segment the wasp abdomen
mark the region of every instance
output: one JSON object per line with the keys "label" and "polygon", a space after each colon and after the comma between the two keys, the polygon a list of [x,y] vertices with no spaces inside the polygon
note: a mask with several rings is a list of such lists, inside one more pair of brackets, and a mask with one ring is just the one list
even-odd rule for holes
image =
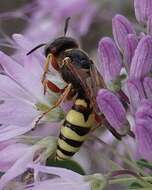
{"label": "wasp abdomen", "polygon": [[94,115],[92,109],[91,107],[90,109],[90,103],[89,103],[84,99],[77,99],[71,110],[68,112],[65,120],[63,123],[58,140],[57,150],[56,157],[57,160],[64,160],[69,158],[75,154],[80,148],[80,147],[86,139],[90,130],[90,129],[93,125],[94,121]]}

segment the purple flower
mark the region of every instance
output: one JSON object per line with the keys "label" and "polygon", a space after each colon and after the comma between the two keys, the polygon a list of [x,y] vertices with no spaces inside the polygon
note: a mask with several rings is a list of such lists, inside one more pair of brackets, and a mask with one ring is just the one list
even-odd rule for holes
{"label": "purple flower", "polygon": [[151,161],[152,159],[152,101],[150,100],[144,100],[140,105],[135,115],[135,131],[137,143],[137,147],[138,151],[140,154],[141,158],[147,159],[147,160]]}
{"label": "purple flower", "polygon": [[146,97],[151,99],[152,97],[152,78],[147,76],[147,77],[144,78],[143,84],[146,95]]}
{"label": "purple flower", "polygon": [[[1,79],[0,88],[1,103],[0,106],[0,121],[1,125],[0,132],[0,141],[7,140],[9,139],[25,133],[29,131],[35,127],[35,122],[42,113],[50,107],[57,98],[57,96],[51,92],[44,96],[42,83],[41,82],[41,78],[43,71],[41,64],[33,55],[28,57],[23,58],[24,62],[22,63],[23,65],[20,64],[6,55],[0,51],[0,63],[5,71],[5,75],[0,75],[0,81]],[[47,117],[43,118],[43,122],[46,124],[47,121],[58,121],[63,118],[63,113],[60,108],[56,108],[56,109],[49,113]],[[48,124],[48,129],[50,125],[52,125]],[[41,128],[44,125],[40,125]],[[57,77],[56,81],[57,83]]]}
{"label": "purple flower", "polygon": [[49,190],[54,188],[58,190],[72,190],[70,189],[78,190],[76,189],[85,190],[91,190],[89,189],[96,190],[101,190],[105,188],[106,184],[106,180],[102,174],[95,174],[87,176],[83,176],[77,173],[66,169],[53,167],[49,167],[36,165],[31,165],[30,168],[32,168],[38,173],[50,174],[56,176],[56,177],[41,181],[35,181],[32,188],[28,188],[26,189],[37,190],[43,188],[46,190]]}
{"label": "purple flower", "polygon": [[147,25],[147,33],[150,35],[152,35],[152,16],[151,14],[148,18]]}
{"label": "purple flower", "polygon": [[117,14],[112,20],[112,25],[113,35],[116,43],[120,50],[122,51],[124,47],[124,41],[125,37],[129,34],[135,34],[135,31],[132,25],[128,19],[122,15]]}
{"label": "purple flower", "polygon": [[[16,148],[22,147],[22,149],[15,149],[17,150],[13,152],[17,154],[16,156],[14,155],[14,157],[16,160],[16,161],[7,171],[0,179],[0,189],[3,189],[4,186],[8,184],[7,183],[16,177],[24,173],[27,169],[29,164],[34,163],[39,163],[37,164],[44,163],[48,157],[53,155],[55,153],[56,147],[56,139],[53,137],[47,137],[39,141],[37,139],[37,141],[33,146],[31,145],[26,146],[22,143],[23,144],[16,144]],[[9,147],[10,150],[14,150],[15,146],[14,144],[13,147]],[[9,150],[5,150],[3,155],[1,156],[5,156],[5,152],[8,156],[7,151]],[[11,157],[10,159],[8,158],[7,160],[11,160]],[[24,149],[24,153],[23,151]],[[13,162],[13,159],[12,160]]]}
{"label": "purple flower", "polygon": [[152,1],[150,0],[134,0],[135,15],[137,20],[139,20],[137,21],[143,24],[146,24],[147,21],[149,16],[152,14],[151,9],[152,11]]}
{"label": "purple flower", "polygon": [[93,20],[93,19],[97,12],[97,5],[89,0],[79,1],[81,0],[71,0],[73,1],[68,0],[64,1],[60,0],[51,1],[47,0],[42,1],[38,0],[36,3],[35,9],[34,13],[31,8],[31,16],[29,24],[26,30],[24,30],[24,35],[36,43],[43,43],[49,41],[55,37],[57,37],[63,35],[63,32],[61,33],[63,30],[64,26],[65,19],[70,16],[72,19],[70,26],[68,31],[74,35],[75,36],[79,37],[86,34]]}
{"label": "purple flower", "polygon": [[137,109],[141,102],[145,97],[144,90],[142,84],[142,82],[138,79],[134,79],[132,80],[128,80],[127,82],[127,86],[128,92],[130,103],[131,111],[134,113]]}
{"label": "purple flower", "polygon": [[[2,189],[10,185],[12,179],[22,174],[28,169],[33,169],[34,171],[35,179],[34,177],[34,182],[31,184],[26,186],[26,189],[34,190],[38,190],[42,188],[46,190],[48,190],[54,188],[60,190],[70,190],[71,188],[77,190],[77,189],[86,190],[91,190],[89,189],[95,190],[99,190],[103,189],[106,185],[106,180],[102,174],[95,174],[87,176],[83,176],[77,173],[67,169],[56,167],[50,167],[32,163],[32,162],[28,164],[28,160],[33,156],[33,151],[29,151],[26,156],[24,156],[24,166],[23,163],[23,159],[14,166],[16,169],[12,176],[10,172],[9,174],[2,176],[0,183],[1,190]],[[23,184],[25,188],[25,184],[21,183],[19,184],[20,190],[22,189]],[[43,178],[41,177],[43,172]]]}
{"label": "purple flower", "polygon": [[121,67],[122,69],[122,62],[120,54],[114,42],[111,38],[107,37],[100,39],[98,50],[98,55],[100,59],[100,65],[98,65],[99,72],[100,72],[104,79],[107,85],[111,85],[112,82],[116,80],[120,73]]}
{"label": "purple flower", "polygon": [[27,152],[29,145],[27,144],[18,143],[12,142],[10,141],[6,147],[1,150],[0,151],[0,170],[1,172],[5,172],[17,161],[19,157],[22,157],[25,152]]}
{"label": "purple flower", "polygon": [[128,34],[125,39],[124,44],[124,50],[123,54],[124,58],[124,63],[127,70],[129,72],[131,64],[131,62],[135,52],[135,50],[138,44],[138,39],[136,35],[134,34]]}
{"label": "purple flower", "polygon": [[130,72],[130,79],[138,79],[142,78],[148,74],[149,74],[150,71],[152,66],[152,37],[148,35],[146,35],[140,40],[136,49],[135,52],[134,56],[131,63]]}
{"label": "purple flower", "polygon": [[98,94],[97,98],[97,102],[100,110],[105,116],[106,118],[113,128],[114,128],[122,135],[126,135],[129,130],[129,124],[126,118],[126,112],[122,104],[116,95],[110,91],[105,89],[101,89]]}

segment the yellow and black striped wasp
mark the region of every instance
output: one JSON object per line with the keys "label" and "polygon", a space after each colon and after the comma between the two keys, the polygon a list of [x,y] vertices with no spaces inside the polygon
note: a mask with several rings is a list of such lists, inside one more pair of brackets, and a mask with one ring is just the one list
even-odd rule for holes
{"label": "yellow and black striped wasp", "polygon": [[[56,103],[38,119],[36,123],[38,123],[42,117],[56,107],[67,98],[76,96],[75,101],[71,109],[67,114],[65,119],[62,124],[58,140],[57,146],[56,159],[61,160],[67,159],[74,155],[80,148],[80,147],[86,139],[90,130],[96,123],[95,115],[101,114],[96,103],[96,99],[97,89],[106,87],[104,83],[96,68],[95,67],[93,62],[87,54],[87,53],[80,49],[78,44],[75,39],[65,36],[68,28],[69,18],[67,18],[65,24],[64,32],[64,36],[60,37],[56,39],[52,42],[47,44],[41,44],[36,47],[30,51],[27,55],[31,54],[35,50],[45,45],[45,50],[46,62],[44,72],[42,78],[42,82],[44,86],[44,91],[48,88],[55,92],[61,93],[60,97]],[[50,64],[58,71],[63,79],[68,85],[63,89],[58,88],[55,84],[50,81],[46,80],[46,75],[49,69]],[[101,116],[97,116],[101,118]]]}

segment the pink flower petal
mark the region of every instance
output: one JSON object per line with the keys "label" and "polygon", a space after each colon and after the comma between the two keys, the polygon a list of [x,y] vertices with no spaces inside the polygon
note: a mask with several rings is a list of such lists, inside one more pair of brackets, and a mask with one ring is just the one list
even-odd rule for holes
{"label": "pink flower petal", "polygon": [[148,35],[146,35],[140,40],[135,51],[135,53],[132,60],[130,70],[130,79],[140,79],[144,77],[148,74],[149,74],[150,70],[152,67],[152,37]]}
{"label": "pink flower petal", "polygon": [[42,84],[40,80],[37,80],[37,78],[33,76],[30,72],[20,65],[18,64],[14,61],[8,56],[2,52],[0,52],[0,63],[3,67],[6,73],[17,82],[21,85],[32,95],[38,100],[44,102],[44,99],[43,88]]}
{"label": "pink flower petal", "polygon": [[32,120],[38,116],[38,113],[34,106],[34,104],[30,104],[29,102],[22,101],[14,99],[9,99],[3,102],[5,103],[1,104],[0,105],[0,123],[4,125],[19,125],[20,127],[28,125]]}
{"label": "pink flower petal", "polygon": [[39,146],[34,146],[30,148],[29,149],[20,159],[16,161],[14,165],[1,177],[0,182],[0,189],[4,189],[2,188],[11,180],[21,174],[25,172],[27,168],[27,165],[34,160],[33,159],[33,158],[35,151],[39,149]]}
{"label": "pink flower petal", "polygon": [[[27,53],[37,45],[39,44],[34,44],[34,43],[23,36],[24,35],[18,34],[13,34],[13,38],[19,47],[20,47],[24,50],[25,56],[26,54]],[[44,55],[41,54],[40,51],[34,51],[32,55],[39,61],[39,65],[40,64],[44,63],[45,58]]]}
{"label": "pink flower petal", "polygon": [[135,31],[131,23],[127,18],[122,15],[117,14],[112,20],[112,25],[113,35],[116,43],[120,50],[123,50],[124,46],[124,41],[125,37],[129,34],[135,34]]}
{"label": "pink flower petal", "polygon": [[77,189],[82,190],[89,190],[91,189],[91,185],[90,184],[86,182],[80,183],[62,182],[58,183],[60,182],[56,182],[52,183],[52,180],[49,180],[45,181],[35,184],[35,186],[31,188],[32,187],[27,188],[27,190],[43,190],[41,189],[49,190],[53,189],[58,190],[79,190]]}
{"label": "pink flower petal", "polygon": [[7,97],[12,98],[19,99],[23,100],[22,99],[27,101],[29,100],[30,102],[34,102],[34,104],[36,100],[25,90],[14,81],[10,78],[4,75],[0,75],[0,94],[3,93],[4,95],[3,94],[4,98],[6,93],[6,98],[9,98]]}
{"label": "pink flower petal", "polygon": [[0,171],[5,171],[9,169],[19,157],[20,157],[28,150],[26,149],[30,146],[24,144],[16,143],[11,145],[10,145],[6,147],[6,148],[1,151],[0,152]]}
{"label": "pink flower petal", "polygon": [[10,125],[1,129],[0,132],[0,142],[7,140],[8,140],[15,137],[26,133],[31,130],[34,126],[32,122],[30,125],[29,123],[29,125],[25,127]]}
{"label": "pink flower petal", "polygon": [[[28,56],[25,56],[24,59],[24,68],[37,78],[39,79],[37,80],[41,80],[42,78],[42,76],[44,72],[44,70],[40,64],[40,61],[39,61],[32,55]],[[46,61],[42,62],[44,66],[45,62]]]}
{"label": "pink flower petal", "polygon": [[107,37],[105,37],[100,40],[98,50],[98,54],[101,61],[100,60],[100,65],[98,65],[99,69],[99,71],[103,77],[105,82],[108,84],[109,84],[113,81],[116,80],[120,73],[121,68],[122,66],[122,62],[121,57],[119,51],[116,46],[114,42],[111,38]]}
{"label": "pink flower petal", "polygon": [[41,125],[41,124],[32,131],[31,131],[27,134],[34,136],[47,137],[49,135],[53,136],[57,136],[58,135],[62,124],[60,122],[58,123],[53,123],[51,122],[49,123],[50,122],[46,123]]}
{"label": "pink flower petal", "polygon": [[53,174],[59,176],[63,179],[73,182],[83,182],[83,177],[79,174],[73,171],[67,169],[55,167],[46,166],[31,164],[30,163],[29,167],[35,169],[40,172],[51,174]]}

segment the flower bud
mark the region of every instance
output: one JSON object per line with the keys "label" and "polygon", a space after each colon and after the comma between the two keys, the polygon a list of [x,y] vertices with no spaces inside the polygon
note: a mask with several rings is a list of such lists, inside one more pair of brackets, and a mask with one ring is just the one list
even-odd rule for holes
{"label": "flower bud", "polygon": [[140,40],[136,49],[135,52],[134,56],[131,63],[130,72],[130,79],[138,79],[142,78],[147,75],[150,71],[152,64],[152,37],[148,35],[146,35]]}
{"label": "flower bud", "polygon": [[105,89],[101,89],[98,94],[97,98],[97,102],[100,110],[104,115],[107,120],[110,124],[118,133],[122,135],[126,135],[129,131],[129,124],[126,118],[126,112],[122,104],[116,95],[110,91]]}
{"label": "flower bud", "polygon": [[125,39],[124,44],[124,53],[123,51],[124,55],[124,63],[127,70],[128,71],[129,71],[132,59],[134,55],[135,51],[136,48],[138,43],[138,39],[136,35],[134,34],[128,34]]}
{"label": "flower bud", "polygon": [[152,98],[152,78],[150,77],[145,77],[143,82],[144,88],[145,94],[146,92],[146,97],[148,98]]}
{"label": "flower bud", "polygon": [[141,100],[143,100],[145,97],[143,87],[141,81],[139,79],[136,79],[132,80],[128,80],[127,83],[127,87],[129,95],[131,110],[134,113],[140,104]]}
{"label": "flower bud", "polygon": [[115,79],[119,76],[122,65],[122,62],[120,54],[114,42],[111,38],[107,37],[100,39],[98,50],[98,54],[100,59],[99,71],[103,77],[106,84],[111,84],[112,81],[117,80]]}
{"label": "flower bud", "polygon": [[148,19],[148,17],[152,14],[151,9],[152,11],[152,1],[150,0],[134,0],[135,15],[137,20],[138,20],[138,22],[143,24],[145,25]]}
{"label": "flower bud", "polygon": [[112,20],[112,25],[113,35],[116,43],[120,50],[122,51],[124,47],[124,40],[128,33],[129,34],[135,34],[135,31],[132,25],[128,19],[122,15],[117,14]]}
{"label": "flower bud", "polygon": [[152,160],[152,100],[143,100],[135,115],[135,132],[137,144],[137,149],[141,157],[147,160]]}

